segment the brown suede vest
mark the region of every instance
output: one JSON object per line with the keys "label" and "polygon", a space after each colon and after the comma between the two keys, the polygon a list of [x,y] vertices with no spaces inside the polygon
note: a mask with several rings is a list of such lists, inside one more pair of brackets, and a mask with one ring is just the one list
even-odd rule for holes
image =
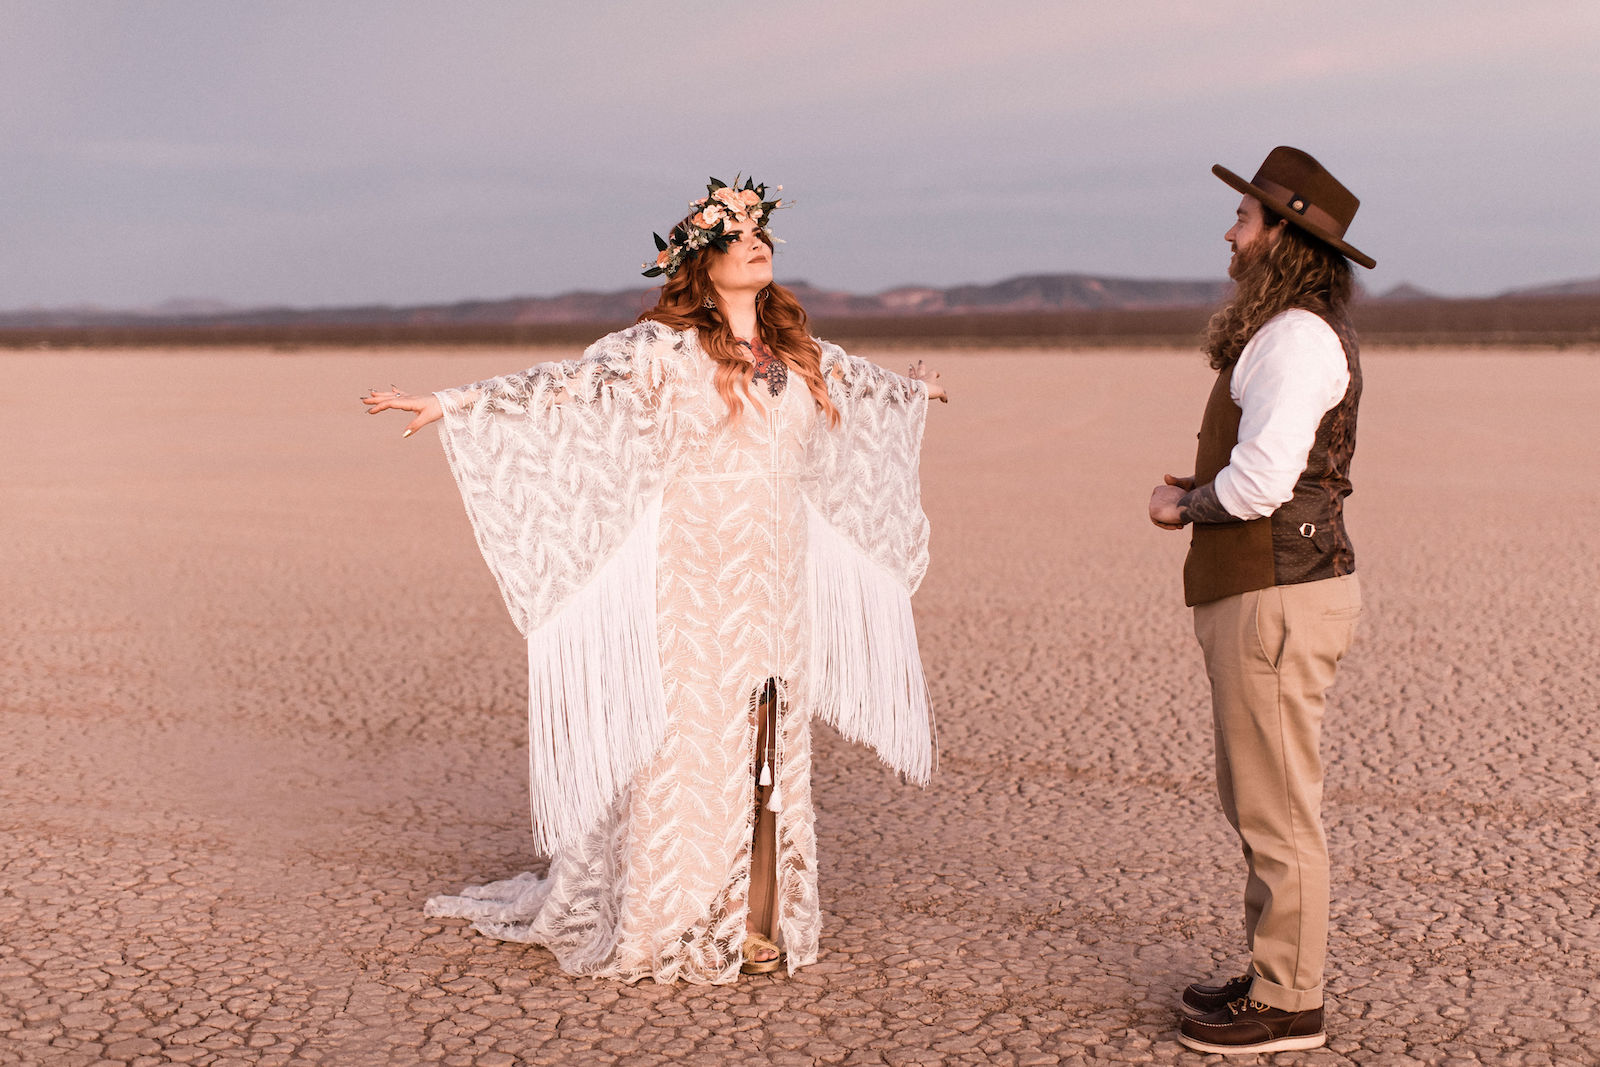
{"label": "brown suede vest", "polygon": [[[1351,380],[1344,396],[1320,421],[1305,467],[1294,486],[1294,495],[1271,516],[1238,523],[1195,524],[1184,570],[1185,601],[1190,607],[1256,589],[1314,581],[1354,572],[1354,552],[1343,522],[1343,500],[1352,491],[1349,473],[1355,445],[1356,422],[1362,383],[1357,342],[1348,320],[1327,320],[1343,345]],[[1196,486],[1209,483],[1228,462],[1237,440],[1242,411],[1231,399],[1232,365],[1219,373],[1203,416],[1195,465]]]}

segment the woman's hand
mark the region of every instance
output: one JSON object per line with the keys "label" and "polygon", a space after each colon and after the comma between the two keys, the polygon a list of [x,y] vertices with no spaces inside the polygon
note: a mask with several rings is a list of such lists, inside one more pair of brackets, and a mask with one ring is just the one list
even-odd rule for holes
{"label": "woman's hand", "polygon": [[930,370],[920,358],[915,364],[911,365],[907,375],[912,379],[924,382],[930,399],[937,399],[942,402],[948,403],[948,394],[939,381],[940,376],[938,372]]}
{"label": "woman's hand", "polygon": [[442,406],[435,395],[420,396],[408,394],[391,387],[389,391],[370,390],[359,402],[368,406],[368,415],[391,409],[413,412],[417,415],[403,431],[403,437],[408,437],[430,423],[442,418]]}

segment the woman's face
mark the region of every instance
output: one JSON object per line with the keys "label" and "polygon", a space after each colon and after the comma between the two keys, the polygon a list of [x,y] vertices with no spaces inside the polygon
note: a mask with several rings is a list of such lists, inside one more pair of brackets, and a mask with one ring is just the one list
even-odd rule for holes
{"label": "woman's face", "polygon": [[773,282],[772,249],[760,235],[757,224],[747,219],[730,227],[725,231],[734,237],[725,252],[711,251],[706,275],[719,293],[756,292]]}

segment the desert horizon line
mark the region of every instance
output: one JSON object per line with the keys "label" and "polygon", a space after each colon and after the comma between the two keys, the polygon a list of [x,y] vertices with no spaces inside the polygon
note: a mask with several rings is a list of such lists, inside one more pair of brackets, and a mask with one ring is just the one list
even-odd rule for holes
{"label": "desert horizon line", "polygon": [[[127,306],[86,301],[68,304],[31,304],[0,309],[0,316],[76,313],[83,314],[191,316],[272,311],[310,312],[368,308],[399,309],[503,304],[524,301],[557,301],[569,298],[622,298],[653,291],[657,284],[613,288],[577,287],[556,292],[407,300],[311,301],[240,301],[200,295],[174,295],[156,303]],[[781,282],[786,287],[839,298],[870,300],[910,294],[946,294],[984,290],[1033,281],[1074,281],[1082,283],[1110,283],[1141,286],[1227,287],[1227,277],[1203,278],[1099,274],[1081,271],[1027,272],[991,281],[975,281],[943,286],[909,282],[864,292],[797,279]],[[1511,297],[1574,295],[1600,295],[1600,275],[1505,288],[1486,294],[1445,294],[1406,280],[1377,291],[1356,282],[1365,296],[1372,299],[1487,300]]]}

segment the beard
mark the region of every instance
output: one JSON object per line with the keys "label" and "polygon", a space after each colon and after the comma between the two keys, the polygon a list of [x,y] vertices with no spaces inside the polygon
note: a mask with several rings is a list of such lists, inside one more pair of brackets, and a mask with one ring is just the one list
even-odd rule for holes
{"label": "beard", "polygon": [[1212,367],[1219,370],[1234,363],[1242,349],[1243,345],[1270,314],[1263,316],[1263,309],[1278,272],[1274,268],[1274,243],[1258,239],[1247,245],[1237,247],[1228,265],[1228,274],[1233,283],[1232,290],[1225,303],[1213,316],[1208,326],[1207,350]]}
{"label": "beard", "polygon": [[1227,275],[1242,289],[1250,278],[1258,281],[1269,254],[1269,246],[1266,241],[1259,238],[1249,244],[1236,248],[1228,266]]}
{"label": "beard", "polygon": [[1207,329],[1206,351],[1213,368],[1220,370],[1232,364],[1257,330],[1278,313],[1297,306],[1326,317],[1342,318],[1349,303],[1352,282],[1348,263],[1337,251],[1286,225],[1274,240],[1255,240],[1235,252],[1227,270],[1234,284],[1224,306],[1212,317]]}
{"label": "beard", "polygon": [[1274,263],[1274,245],[1264,240],[1257,240],[1237,249],[1229,263],[1228,274],[1234,285],[1228,304],[1234,307],[1245,307],[1257,304],[1280,279]]}

